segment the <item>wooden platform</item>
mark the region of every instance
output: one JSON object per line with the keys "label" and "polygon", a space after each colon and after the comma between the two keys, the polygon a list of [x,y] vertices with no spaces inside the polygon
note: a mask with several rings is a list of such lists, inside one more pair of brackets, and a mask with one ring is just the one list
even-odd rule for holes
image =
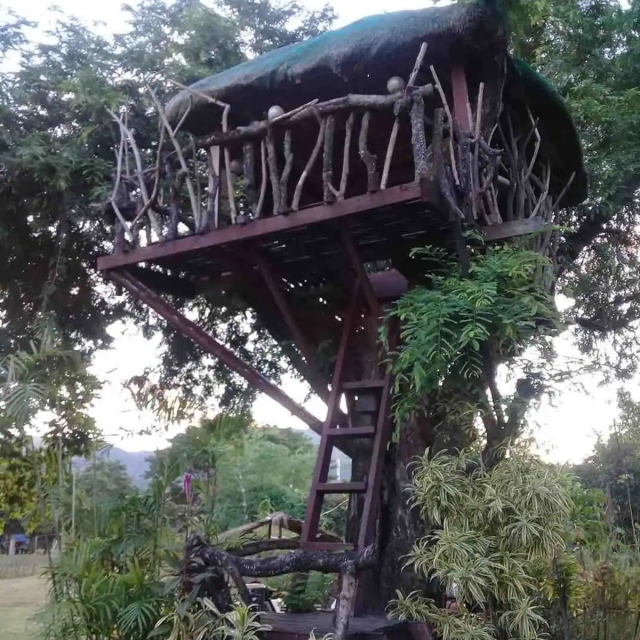
{"label": "wooden platform", "polygon": [[[267,640],[309,640],[312,630],[318,640],[333,631],[333,614],[329,612],[318,612],[314,613],[262,613],[260,617],[262,623],[271,627],[271,631],[265,633]],[[423,625],[416,626],[403,622],[390,620],[382,616],[353,617],[350,623],[348,637],[357,640],[380,640],[384,638],[391,640],[430,640],[431,637]]]}
{"label": "wooden platform", "polygon": [[421,199],[420,188],[416,182],[326,205],[318,205],[298,212],[269,217],[196,235],[187,236],[99,258],[98,270],[106,271],[142,263],[151,264],[195,277],[202,276],[214,277],[228,271],[227,252],[239,253],[249,244],[254,244],[264,251],[271,264],[282,268],[295,278],[308,280],[322,263],[322,273],[336,256],[344,253],[338,231],[340,223],[348,223],[365,262],[390,258],[395,245],[400,242],[412,247],[439,243],[434,242],[442,233],[440,217]]}

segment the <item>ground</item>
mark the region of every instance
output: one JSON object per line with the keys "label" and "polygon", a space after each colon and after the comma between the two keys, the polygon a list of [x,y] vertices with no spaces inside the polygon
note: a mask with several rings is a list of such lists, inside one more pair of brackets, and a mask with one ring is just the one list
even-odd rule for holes
{"label": "ground", "polygon": [[40,577],[42,566],[42,559],[35,556],[27,556],[20,560],[14,558],[10,565],[6,556],[0,556],[0,637],[4,640],[31,640],[36,637],[36,628],[32,619],[34,615],[45,603],[47,591],[47,585],[44,579]]}

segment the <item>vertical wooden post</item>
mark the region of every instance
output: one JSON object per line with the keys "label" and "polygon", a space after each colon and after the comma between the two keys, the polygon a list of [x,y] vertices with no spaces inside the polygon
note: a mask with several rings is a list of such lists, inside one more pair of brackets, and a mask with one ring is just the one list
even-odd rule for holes
{"label": "vertical wooden post", "polygon": [[324,203],[327,204],[333,203],[336,199],[332,189],[333,177],[333,148],[335,128],[335,117],[332,115],[328,115],[326,122],[324,137],[323,172],[323,183]]}
{"label": "vertical wooden post", "polygon": [[463,66],[456,64],[451,68],[451,79],[453,95],[454,118],[462,132],[472,132],[472,124],[470,119],[469,100],[467,83],[465,70]]}
{"label": "vertical wooden post", "polygon": [[219,146],[210,147],[211,168],[216,179],[215,190],[212,203],[213,211],[213,215],[209,220],[210,229],[217,229],[219,226],[220,202],[221,156]]}
{"label": "vertical wooden post", "polygon": [[367,169],[368,179],[368,192],[376,192],[379,188],[379,176],[376,170],[377,164],[377,157],[370,152],[368,148],[368,136],[371,114],[371,112],[366,111],[362,117],[360,134],[359,139],[359,153],[361,158]]}
{"label": "vertical wooden post", "polygon": [[341,575],[341,587],[339,597],[336,606],[334,630],[334,636],[335,640],[347,640],[350,619],[353,615],[354,608],[358,583],[358,578],[355,569],[345,571]]}
{"label": "vertical wooden post", "polygon": [[273,130],[269,126],[267,133],[266,141],[268,165],[269,174],[272,187],[273,211],[273,215],[281,214],[280,182],[276,151]]}
{"label": "vertical wooden post", "polygon": [[117,217],[116,219],[115,224],[114,253],[123,253],[125,249],[126,245],[126,236],[125,238],[126,231],[124,226]]}
{"label": "vertical wooden post", "polygon": [[412,146],[414,161],[414,178],[417,183],[427,176],[428,169],[427,154],[427,146],[425,133],[424,120],[425,111],[424,108],[424,100],[421,94],[414,92],[412,96],[411,116],[412,136]]}
{"label": "vertical wooden post", "polygon": [[288,204],[288,184],[293,166],[294,157],[292,147],[292,132],[290,128],[285,131],[284,144],[284,149],[285,165],[280,180],[280,213],[286,213],[289,211]]}
{"label": "vertical wooden post", "polygon": [[243,186],[247,205],[251,213],[255,214],[257,204],[256,191],[255,168],[255,151],[253,142],[248,142],[243,145]]}

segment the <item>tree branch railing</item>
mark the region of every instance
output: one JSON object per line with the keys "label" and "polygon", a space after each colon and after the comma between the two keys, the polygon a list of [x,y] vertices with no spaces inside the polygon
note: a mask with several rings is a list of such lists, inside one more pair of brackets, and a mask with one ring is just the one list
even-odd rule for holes
{"label": "tree branch railing", "polygon": [[[233,585],[239,598],[247,605],[253,604],[244,578],[264,578],[312,571],[339,576],[341,585],[335,614],[334,627],[336,640],[345,640],[355,601],[359,573],[376,566],[378,549],[374,546],[355,551],[332,552],[299,549],[299,538],[277,538],[248,542],[227,551],[209,544],[197,535],[192,535],[185,546],[183,564],[183,590],[188,593],[195,588],[200,589],[200,595],[210,597],[221,611],[230,610],[233,600],[231,589]],[[280,551],[279,555],[257,556],[262,553]]]}
{"label": "tree branch railing", "polygon": [[[112,195],[105,205],[115,225],[115,253],[192,234],[211,232],[230,225],[246,224],[263,217],[292,213],[311,205],[331,205],[338,200],[386,189],[394,179],[394,161],[403,151],[402,181],[426,183],[427,199],[467,227],[476,228],[535,220],[550,227],[570,182],[558,197],[551,196],[551,161],[546,155],[538,123],[527,109],[528,126],[522,125],[522,112],[515,113],[513,105],[502,103],[502,95],[488,97],[489,90],[481,82],[472,102],[467,97],[465,124],[459,123],[460,104],[453,109],[434,66],[430,67],[433,82],[419,87],[414,83],[423,69],[427,46],[422,46],[407,84],[399,76],[388,80],[389,95],[348,95],[323,102],[314,100],[287,112],[273,105],[266,120],[229,129],[230,105],[178,84],[196,98],[210,102],[221,111],[222,130],[197,140],[181,130],[192,109],[187,108],[180,123],[170,124],[153,89],[148,89],[151,100],[159,114],[159,141],[144,153],[125,113],[111,113],[120,134]],[[535,236],[535,249],[546,255],[554,254],[558,235],[548,229]],[[407,144],[414,170],[407,169]],[[488,114],[484,103],[500,104]],[[316,140],[304,145],[315,127]],[[377,121],[381,112],[392,116]],[[399,138],[405,141],[402,150],[397,147]]]}

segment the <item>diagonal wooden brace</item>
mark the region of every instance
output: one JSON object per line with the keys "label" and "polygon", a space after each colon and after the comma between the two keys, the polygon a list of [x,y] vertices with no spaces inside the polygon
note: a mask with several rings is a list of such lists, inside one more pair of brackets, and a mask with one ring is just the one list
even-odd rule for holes
{"label": "diagonal wooden brace", "polygon": [[174,308],[167,302],[147,287],[130,273],[126,271],[115,271],[110,273],[109,277],[129,291],[132,295],[146,304],[173,327],[192,340],[208,353],[219,359],[226,365],[260,391],[266,394],[308,425],[315,432],[320,434],[322,430],[321,422],[301,405],[296,402],[283,391],[250,365],[243,361],[230,350]]}

